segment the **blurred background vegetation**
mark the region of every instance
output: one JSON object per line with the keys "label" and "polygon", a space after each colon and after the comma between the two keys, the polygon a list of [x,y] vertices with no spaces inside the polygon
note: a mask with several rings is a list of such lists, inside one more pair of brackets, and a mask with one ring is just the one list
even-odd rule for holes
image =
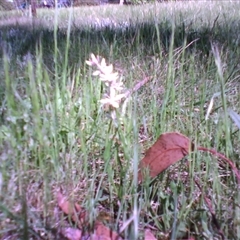
{"label": "blurred background vegetation", "polygon": [[4,11],[13,10],[14,8],[14,3],[6,0],[0,0],[0,11]]}
{"label": "blurred background vegetation", "polygon": [[[117,4],[121,1],[119,0],[57,0],[56,2],[58,7],[81,6],[79,5],[96,5],[109,3],[112,4]],[[31,4],[31,0],[0,0],[0,12],[1,10],[8,11],[6,10],[21,9],[25,9]],[[51,8],[55,6],[55,0],[37,0],[36,3],[37,3],[37,7],[44,7]],[[124,4],[140,4],[153,2],[156,0],[123,0]],[[167,0],[159,0],[159,2],[165,2],[169,0]]]}

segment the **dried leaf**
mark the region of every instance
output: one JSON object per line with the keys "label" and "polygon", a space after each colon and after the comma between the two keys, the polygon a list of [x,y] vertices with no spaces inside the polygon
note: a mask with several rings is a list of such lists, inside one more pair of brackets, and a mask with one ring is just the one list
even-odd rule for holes
{"label": "dried leaf", "polygon": [[[82,227],[84,222],[86,223],[87,217],[87,212],[79,205],[75,203],[76,204],[71,204],[67,199],[61,192],[58,192],[57,197],[58,204],[62,211],[66,214],[70,216],[74,222],[78,223],[78,227],[80,228]],[[118,236],[118,234],[102,224],[101,222],[97,221],[96,222],[94,227],[95,231],[94,233],[91,237],[91,239],[96,240],[121,240],[121,237]],[[72,228],[68,228],[63,231],[62,230],[62,234],[70,240],[76,240],[81,239],[82,235],[81,231],[77,229]]]}
{"label": "dried leaf", "polygon": [[84,223],[86,221],[86,217],[87,215],[85,210],[79,205],[75,203],[75,204],[70,203],[67,199],[67,198],[63,196],[61,192],[58,192],[57,197],[58,205],[64,213],[70,216],[74,222],[78,223],[78,226],[81,227],[82,223]]}
{"label": "dried leaf", "polygon": [[145,156],[141,161],[139,166],[139,170],[138,179],[140,183],[143,179],[142,173],[145,168],[149,168],[149,173],[152,178],[156,177],[159,174],[171,165],[182,159],[184,157],[189,153],[189,150],[193,149],[193,145],[189,139],[185,136],[181,134],[173,132],[174,133],[166,133],[161,135],[151,148],[148,149]]}
{"label": "dried leaf", "polygon": [[221,95],[221,92],[218,92],[214,94],[213,95],[209,103],[209,104],[205,118],[205,120],[209,120],[208,119],[213,107],[214,101],[215,98]]}
{"label": "dried leaf", "polygon": [[120,240],[122,239],[118,234],[102,224],[101,222],[96,222],[95,227],[95,236],[94,240]]}
{"label": "dried leaf", "polygon": [[63,236],[69,240],[81,240],[82,236],[82,232],[78,229],[74,228],[72,228],[68,227],[70,228],[65,228],[61,229],[61,232]]}
{"label": "dried leaf", "polygon": [[156,239],[152,232],[148,229],[146,229],[144,233],[144,240],[157,240],[157,237]]}

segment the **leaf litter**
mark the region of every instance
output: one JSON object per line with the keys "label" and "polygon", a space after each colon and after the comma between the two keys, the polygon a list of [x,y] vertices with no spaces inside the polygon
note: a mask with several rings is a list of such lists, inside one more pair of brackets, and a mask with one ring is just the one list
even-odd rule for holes
{"label": "leaf litter", "polygon": [[[209,152],[219,158],[222,158],[231,168],[237,177],[238,185],[240,185],[240,175],[239,171],[233,162],[222,154],[212,149],[208,149],[203,147],[194,147],[194,145],[189,138],[179,133],[173,132],[162,134],[154,144],[147,150],[144,158],[140,161],[138,177],[139,183],[144,182],[144,175],[143,173],[146,168],[149,170],[149,174],[151,178],[156,177],[170,166],[183,158],[193,151],[198,150],[206,152]],[[62,229],[62,233],[68,240],[75,240],[86,239],[91,236],[91,239],[96,240],[120,240],[123,238],[118,233],[105,226],[101,221],[95,221],[93,234],[86,232],[83,234],[82,230],[88,223],[88,214],[86,210],[76,203],[72,203],[60,192],[58,192],[57,197],[58,205],[63,212],[71,218],[71,220],[77,224],[77,228],[68,228]],[[213,222],[218,230],[220,236],[224,240],[224,236],[223,234],[208,197],[204,196],[205,202],[211,214]],[[144,233],[144,240],[154,240],[156,239],[152,232],[147,228]],[[202,194],[202,189],[197,179],[194,180]]]}

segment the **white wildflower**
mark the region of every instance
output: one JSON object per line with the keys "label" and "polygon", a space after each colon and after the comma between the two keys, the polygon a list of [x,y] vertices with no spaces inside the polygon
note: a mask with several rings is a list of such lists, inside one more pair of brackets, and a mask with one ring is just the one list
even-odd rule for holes
{"label": "white wildflower", "polygon": [[93,72],[93,76],[99,76],[99,78],[104,84],[107,88],[107,94],[105,94],[104,98],[100,100],[100,102],[104,107],[104,109],[110,109],[111,113],[112,119],[116,119],[116,114],[115,109],[119,108],[120,106],[121,100],[126,97],[126,95],[121,93],[123,89],[123,84],[117,72],[114,72],[112,64],[108,65],[107,66],[106,61],[103,57],[100,62],[100,58],[95,56],[94,54],[91,54],[90,60],[85,62],[90,66],[96,66],[97,69]]}
{"label": "white wildflower", "polygon": [[112,106],[110,107],[117,109],[115,108],[119,108],[119,104],[121,100],[121,99],[125,97],[125,94],[118,94],[120,95],[112,96],[113,97],[108,96],[104,99],[100,100],[100,102],[101,104],[106,106],[107,107]]}

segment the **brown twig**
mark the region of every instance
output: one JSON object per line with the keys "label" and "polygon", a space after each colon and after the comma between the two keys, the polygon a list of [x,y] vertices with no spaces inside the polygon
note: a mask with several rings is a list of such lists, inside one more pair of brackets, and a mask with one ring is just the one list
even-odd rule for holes
{"label": "brown twig", "polygon": [[212,149],[205,148],[200,146],[200,147],[197,148],[198,150],[206,152],[210,152],[212,154],[222,159],[227,163],[229,164],[229,165],[232,169],[232,170],[235,174],[237,178],[238,183],[238,187],[240,187],[240,173],[239,171],[233,162],[224,155],[220,153],[219,154],[216,150]]}
{"label": "brown twig", "polygon": [[141,81],[136,84],[132,89],[128,90],[123,94],[125,94],[125,98],[127,98],[132,94],[138,90],[144,85],[151,79],[152,79],[152,76],[148,77],[146,77]]}

